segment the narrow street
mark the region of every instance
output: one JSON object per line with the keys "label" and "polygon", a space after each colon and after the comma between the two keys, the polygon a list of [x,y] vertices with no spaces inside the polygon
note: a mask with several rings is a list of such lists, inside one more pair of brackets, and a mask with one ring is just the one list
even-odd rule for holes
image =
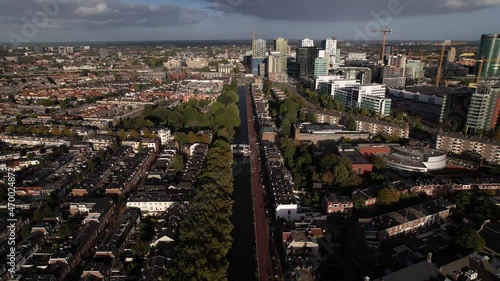
{"label": "narrow street", "polygon": [[259,150],[257,144],[257,135],[255,129],[254,116],[249,89],[247,87],[247,92],[246,96],[247,106],[249,141],[251,152],[250,158],[251,164],[251,179],[253,199],[254,216],[256,237],[257,261],[259,281],[264,281],[273,280],[273,276],[272,263],[270,249],[269,227],[265,212],[265,208],[264,197],[262,193],[261,171],[259,159]]}

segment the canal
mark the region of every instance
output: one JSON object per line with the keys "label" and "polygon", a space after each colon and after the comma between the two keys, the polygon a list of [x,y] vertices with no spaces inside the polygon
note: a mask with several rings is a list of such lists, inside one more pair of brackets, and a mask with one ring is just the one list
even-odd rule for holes
{"label": "canal", "polygon": [[[234,186],[233,200],[234,200],[232,221],[234,225],[232,236],[233,240],[232,248],[229,254],[230,265],[229,268],[229,280],[248,281],[256,281],[256,267],[255,240],[255,231],[253,223],[253,219],[252,198],[250,182],[250,164],[248,158],[235,157],[233,166]],[[234,144],[249,144],[248,131],[246,97],[246,89],[243,85],[238,88],[238,94],[239,100],[238,104],[241,124],[234,139]]]}

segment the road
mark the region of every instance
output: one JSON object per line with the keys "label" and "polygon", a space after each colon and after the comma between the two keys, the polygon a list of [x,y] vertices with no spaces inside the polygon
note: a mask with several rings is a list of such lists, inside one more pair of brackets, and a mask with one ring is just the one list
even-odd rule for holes
{"label": "road", "polygon": [[248,125],[249,141],[251,152],[250,156],[251,168],[251,180],[253,200],[254,217],[256,237],[257,264],[259,281],[266,281],[273,280],[272,260],[270,250],[269,226],[267,222],[267,218],[265,212],[265,206],[261,178],[261,166],[259,160],[259,149],[257,143],[257,135],[255,130],[254,117],[254,112],[252,106],[250,93],[247,87],[246,99],[247,103],[247,119]]}

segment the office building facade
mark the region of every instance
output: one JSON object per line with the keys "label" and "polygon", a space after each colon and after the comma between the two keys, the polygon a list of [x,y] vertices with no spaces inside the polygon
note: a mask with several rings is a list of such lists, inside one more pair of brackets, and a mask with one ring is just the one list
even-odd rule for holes
{"label": "office building facade", "polygon": [[297,71],[299,76],[306,79],[314,77],[314,67],[315,59],[318,57],[319,49],[315,47],[301,47],[297,49],[297,59],[296,57],[297,65]]}
{"label": "office building facade", "polygon": [[391,115],[390,114],[391,107],[392,103],[392,99],[388,98],[373,96],[362,96],[360,100],[359,108],[364,109],[365,109],[376,112],[379,116],[383,116],[383,117]]}
{"label": "office building facade", "polygon": [[386,90],[386,86],[382,84],[362,85],[357,84],[352,87],[344,88],[337,88],[334,92],[333,98],[348,108],[362,108],[370,110],[375,112],[382,116],[386,116],[390,115],[391,103],[391,99],[385,97]]}
{"label": "office building facade", "polygon": [[253,42],[253,54],[252,54],[254,58],[265,58],[267,55],[267,45],[266,40],[262,39],[258,39]]}
{"label": "office building facade", "polygon": [[314,77],[322,76],[326,76],[328,73],[328,62],[326,58],[321,58],[319,57],[315,59],[314,66]]}
{"label": "office building facade", "polygon": [[466,123],[466,131],[469,133],[479,134],[486,133],[496,128],[499,122],[500,104],[500,83],[492,84],[494,83],[472,83],[468,86],[475,90],[472,96],[468,111]]}
{"label": "office building facade", "polygon": [[322,40],[321,45],[321,46],[325,51],[328,57],[329,67],[329,69],[332,69],[337,62],[337,41],[335,37],[331,37],[333,38],[328,38],[324,40]]}
{"label": "office building facade", "polygon": [[275,51],[280,53],[280,62],[281,68],[285,73],[287,69],[287,60],[289,48],[288,41],[287,39],[280,37],[278,37],[278,38],[274,40],[274,46],[273,46]]}
{"label": "office building facade", "polygon": [[[479,60],[484,60],[482,68],[481,78],[485,79],[500,79],[500,34],[483,34],[481,38],[479,49],[478,48],[476,59]],[[476,75],[479,68],[480,62],[476,62]]]}
{"label": "office building facade", "polygon": [[306,38],[302,40],[301,43],[301,47],[314,47],[314,41],[312,39]]}

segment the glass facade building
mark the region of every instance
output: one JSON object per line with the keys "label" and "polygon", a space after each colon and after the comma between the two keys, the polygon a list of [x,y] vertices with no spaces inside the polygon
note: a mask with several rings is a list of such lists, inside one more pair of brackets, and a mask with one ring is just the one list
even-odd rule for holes
{"label": "glass facade building", "polygon": [[[500,78],[500,34],[483,34],[481,38],[480,45],[477,53],[476,60],[484,60],[482,69],[481,78],[486,79],[496,79]],[[479,68],[480,62],[476,62],[476,75]]]}

